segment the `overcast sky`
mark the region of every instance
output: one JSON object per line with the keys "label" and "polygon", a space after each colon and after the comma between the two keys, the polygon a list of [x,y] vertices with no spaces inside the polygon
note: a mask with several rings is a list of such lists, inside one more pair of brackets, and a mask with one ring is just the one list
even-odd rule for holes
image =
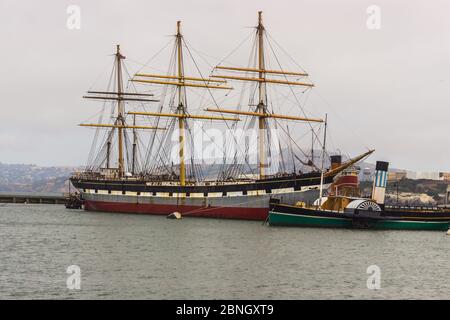
{"label": "overcast sky", "polygon": [[[393,167],[426,171],[450,171],[450,18],[450,4],[449,0],[383,1],[283,0],[191,0],[113,1],[49,0],[45,1],[1,0],[0,5],[0,98],[2,124],[0,128],[0,161],[8,163],[32,163],[40,165],[81,165],[86,163],[93,132],[76,126],[95,113],[81,97],[108,65],[116,43],[121,43],[125,56],[143,63],[168,42],[168,35],[174,34],[175,22],[182,19],[184,34],[195,47],[215,57],[223,57],[245,37],[249,26],[255,26],[258,9],[264,11],[265,25],[275,39],[311,74],[315,84],[314,93],[324,103],[315,105],[314,114],[329,113],[333,144],[351,155],[364,151],[367,146],[377,150],[370,160],[388,160]],[[81,29],[67,29],[68,5],[78,5],[81,10]],[[380,29],[369,29],[366,21],[370,18],[366,8],[376,4],[381,10]]]}

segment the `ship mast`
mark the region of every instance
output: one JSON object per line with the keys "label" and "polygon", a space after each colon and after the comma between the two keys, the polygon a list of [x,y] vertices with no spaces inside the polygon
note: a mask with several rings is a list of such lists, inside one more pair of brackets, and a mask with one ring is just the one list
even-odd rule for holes
{"label": "ship mast", "polygon": [[[131,172],[133,176],[136,172],[136,167],[137,149],[137,133],[135,127],[133,130],[133,136],[132,155],[132,170]],[[136,117],[137,116],[133,115],[133,126],[136,126]]]}
{"label": "ship mast", "polygon": [[[178,92],[178,105],[175,113],[138,112],[130,112],[127,114],[156,117],[167,117],[178,118],[179,140],[179,159],[180,163],[179,176],[179,180],[180,186],[186,186],[186,181],[185,148],[186,119],[212,120],[239,121],[240,119],[236,117],[210,116],[202,115],[192,115],[187,112],[186,99],[186,93],[185,88],[188,87],[212,89],[220,89],[231,90],[232,88],[224,85],[227,81],[221,80],[198,77],[185,76],[184,72],[183,53],[183,36],[181,32],[181,21],[177,21],[177,31],[175,35],[176,57],[177,66],[175,75],[146,74],[142,73],[137,73],[131,81],[142,83],[150,84],[173,85],[177,86]],[[148,78],[153,79],[155,80],[148,80]],[[142,80],[142,77],[147,78]]]}
{"label": "ship mast", "polygon": [[320,186],[319,191],[319,202],[318,207],[320,208],[322,204],[323,187],[324,179],[324,165],[326,149],[327,126],[327,114],[325,114],[324,133],[322,149],[321,166]]}
{"label": "ship mast", "polygon": [[[179,147],[180,169],[180,175],[179,173],[180,181],[180,185],[185,186],[186,182],[185,159],[184,160],[185,140],[185,118],[179,116],[178,120],[179,126]],[[184,83],[183,75],[184,75],[182,56],[182,36],[180,30],[180,21],[177,21],[177,32],[176,36],[177,54],[177,61],[178,77],[180,82]],[[183,115],[185,114],[185,109],[183,101],[184,96],[183,95],[185,88],[182,86],[178,86],[178,114]]]}
{"label": "ship mast", "polygon": [[106,163],[106,168],[109,169],[110,167],[110,157],[111,143],[110,139],[108,136],[107,146]]}
{"label": "ship mast", "polygon": [[88,94],[96,94],[92,95],[82,96],[85,98],[107,100],[113,100],[117,101],[117,115],[113,124],[104,124],[98,123],[80,124],[80,126],[88,127],[107,128],[111,128],[106,145],[106,168],[110,169],[111,142],[113,130],[117,129],[118,135],[118,177],[122,179],[125,175],[124,150],[124,129],[133,129],[133,133],[134,137],[133,142],[133,152],[132,167],[133,175],[135,170],[136,136],[136,129],[159,129],[163,130],[166,128],[161,128],[150,126],[139,126],[133,121],[133,126],[126,125],[125,120],[125,115],[124,102],[127,101],[152,102],[156,102],[160,100],[144,98],[147,96],[153,96],[153,94],[146,94],[123,92],[122,60],[126,58],[120,53],[120,45],[116,45],[115,62],[114,62],[116,70],[116,81],[117,83],[115,91],[88,91]]}
{"label": "ship mast", "polygon": [[312,138],[311,143],[311,165],[314,166],[314,138],[315,134],[314,129],[311,129],[311,140]]}
{"label": "ship mast", "polygon": [[[265,175],[265,144],[264,140],[265,134],[265,122],[266,120],[264,116],[266,112],[265,93],[265,81],[261,81],[258,83],[259,89],[259,95],[258,112],[262,115],[259,118],[259,171],[260,179],[263,179]],[[264,28],[262,22],[262,13],[260,10],[258,13],[258,24],[257,28],[258,40],[258,63],[260,72],[259,73],[259,78],[265,80],[265,74],[261,70],[265,70],[264,59],[264,47],[263,36]]]}
{"label": "ship mast", "polygon": [[125,58],[125,57],[121,55],[120,50],[120,45],[117,45],[116,57],[117,79],[117,95],[118,99],[117,118],[116,124],[119,125],[118,130],[118,165],[119,177],[124,177],[124,169],[123,146],[123,130],[122,126],[124,125],[124,117],[123,119],[124,110],[122,96],[122,88],[123,84],[122,81],[122,77],[121,60]]}
{"label": "ship mast", "polygon": [[323,119],[315,119],[295,116],[274,114],[269,112],[267,108],[266,84],[272,84],[313,87],[314,85],[310,83],[296,81],[282,80],[265,77],[268,75],[274,75],[293,76],[305,77],[309,74],[302,72],[293,72],[281,70],[269,70],[265,68],[264,45],[264,35],[265,29],[262,20],[262,11],[258,11],[258,17],[257,34],[258,68],[247,68],[223,66],[216,66],[215,70],[238,71],[257,74],[259,77],[248,77],[228,75],[213,75],[210,77],[243,81],[249,81],[258,82],[258,104],[255,112],[234,110],[215,108],[207,108],[206,111],[223,113],[258,117],[258,158],[259,178],[264,179],[267,175],[265,171],[267,167],[265,133],[266,135],[266,122],[268,118],[314,122],[323,122]]}

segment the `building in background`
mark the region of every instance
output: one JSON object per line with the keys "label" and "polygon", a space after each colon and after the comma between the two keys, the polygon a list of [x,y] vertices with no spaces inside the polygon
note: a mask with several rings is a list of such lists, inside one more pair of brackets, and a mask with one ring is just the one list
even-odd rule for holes
{"label": "building in background", "polygon": [[418,172],[410,171],[406,171],[406,178],[415,180],[420,179],[437,180],[446,181],[450,181],[450,173],[444,172],[428,172],[416,171]]}
{"label": "building in background", "polygon": [[440,172],[439,175],[439,180],[441,180],[445,181],[450,182],[450,173],[446,172]]}
{"label": "building in background", "polygon": [[[436,171],[437,172],[421,171],[415,171],[400,169],[396,169],[394,168],[389,170],[388,175],[388,182],[393,182],[405,179],[417,180],[422,179],[440,181],[450,182],[450,172]],[[372,181],[374,176],[374,168],[371,164],[363,163],[364,167],[360,172],[359,177],[360,181]]]}
{"label": "building in background", "polygon": [[391,182],[401,180],[406,178],[407,176],[407,172],[405,171],[390,171],[392,172],[388,172],[388,182]]}

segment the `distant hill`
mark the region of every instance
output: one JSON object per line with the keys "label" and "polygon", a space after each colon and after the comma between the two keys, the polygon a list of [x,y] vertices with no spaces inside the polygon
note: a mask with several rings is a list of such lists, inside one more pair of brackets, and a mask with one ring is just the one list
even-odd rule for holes
{"label": "distant hill", "polygon": [[80,169],[77,167],[43,167],[30,164],[8,164],[0,163],[0,191],[5,192],[42,192],[46,193],[53,192],[67,192],[68,188],[68,177],[75,171]]}
{"label": "distant hill", "polygon": [[[421,205],[425,204],[430,205],[443,204],[445,200],[445,193],[449,182],[424,179],[420,179],[416,180],[404,178],[404,179],[399,180],[397,187],[397,182],[388,182],[386,192],[386,204],[396,204],[405,205]],[[373,183],[370,181],[361,181],[361,187],[364,195],[370,195]]]}
{"label": "distant hill", "polygon": [[[5,164],[0,162],[0,192],[28,192],[51,193],[59,193],[68,191],[68,179],[73,172],[81,170],[81,167],[44,167],[31,164]],[[398,201],[402,204],[432,204],[443,203],[448,182],[422,179],[418,180],[403,179],[399,181],[398,190]],[[370,196],[372,185],[372,176],[375,165],[371,163],[362,162],[358,165],[361,169],[360,178],[362,191],[364,196]],[[387,186],[387,191],[386,202],[392,204],[397,203],[397,185],[393,182],[389,182]],[[203,170],[206,176],[211,177],[216,177],[222,165],[208,165],[202,164]],[[247,173],[251,171],[249,167],[242,165],[241,171]],[[302,166],[300,170],[304,170],[309,168]],[[292,168],[287,168],[287,172],[291,172]],[[329,166],[329,159],[325,165]],[[256,167],[252,166],[252,170],[256,170]]]}

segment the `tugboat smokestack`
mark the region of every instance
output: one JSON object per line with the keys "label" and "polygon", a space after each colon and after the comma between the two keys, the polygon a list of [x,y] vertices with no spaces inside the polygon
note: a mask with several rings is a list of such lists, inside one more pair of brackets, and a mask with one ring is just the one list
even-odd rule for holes
{"label": "tugboat smokestack", "polygon": [[381,161],[377,161],[376,164],[376,169],[373,184],[372,199],[377,203],[381,205],[384,205],[385,199],[385,193],[387,182],[388,171],[389,163],[387,162]]}
{"label": "tugboat smokestack", "polygon": [[340,155],[332,155],[331,157],[330,155],[331,169],[332,170],[338,167],[342,164],[342,156]]}

